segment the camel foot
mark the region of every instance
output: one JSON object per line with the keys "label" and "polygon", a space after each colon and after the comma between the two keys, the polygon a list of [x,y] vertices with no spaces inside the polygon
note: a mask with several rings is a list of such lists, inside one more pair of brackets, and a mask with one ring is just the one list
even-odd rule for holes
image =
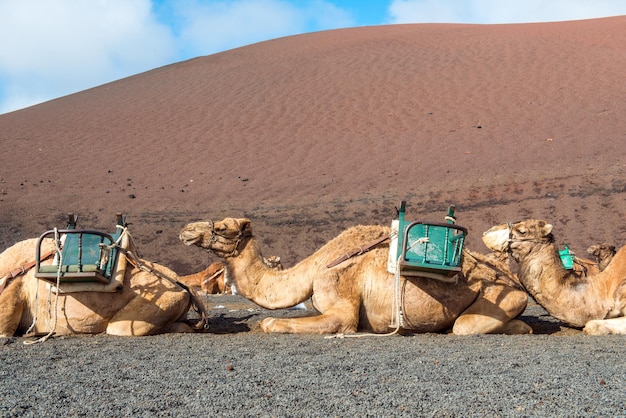
{"label": "camel foot", "polygon": [[616,318],[601,320],[592,320],[588,322],[583,329],[584,332],[590,335],[598,335],[621,334],[626,334],[626,317],[619,317],[621,318]]}
{"label": "camel foot", "polygon": [[592,320],[587,323],[583,329],[586,334],[593,335],[608,335],[612,332],[602,323],[604,321],[596,320]]}
{"label": "camel foot", "polygon": [[291,333],[295,334],[299,333],[316,334],[331,334],[339,332],[347,333],[356,332],[356,325],[348,326],[343,323],[334,316],[328,315],[317,315],[319,316],[292,318],[266,318],[260,323],[260,327],[263,332],[270,333]]}
{"label": "camel foot", "polygon": [[502,332],[507,335],[511,335],[532,334],[533,330],[529,325],[524,322],[520,320],[514,319],[505,325]]}
{"label": "camel foot", "polygon": [[266,333],[277,332],[274,329],[273,323],[275,322],[276,318],[264,318],[260,324],[260,326],[261,330]]}

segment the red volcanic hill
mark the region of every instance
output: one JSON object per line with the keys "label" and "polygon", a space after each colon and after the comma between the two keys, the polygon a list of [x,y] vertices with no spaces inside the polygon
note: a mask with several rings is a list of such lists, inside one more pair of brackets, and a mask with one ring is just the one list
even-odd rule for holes
{"label": "red volcanic hill", "polygon": [[163,263],[184,274],[202,269],[210,257],[179,242],[177,232],[189,221],[230,216],[250,217],[267,255],[279,255],[289,267],[349,226],[361,223],[390,223],[401,200],[407,200],[407,219],[441,220],[449,203],[456,203],[459,223],[469,228],[468,245],[486,253],[480,234],[494,224],[533,217],[553,222],[557,242],[566,243],[583,257],[588,245],[604,241],[620,246],[626,242],[626,82],[626,16],[612,18],[553,23],[498,25],[417,24],[353,28],[286,37],[170,65],[25,109],[0,116],[0,167],[0,248],[65,223],[66,213],[76,212],[82,227],[113,230],[116,211],[126,213],[142,256]]}

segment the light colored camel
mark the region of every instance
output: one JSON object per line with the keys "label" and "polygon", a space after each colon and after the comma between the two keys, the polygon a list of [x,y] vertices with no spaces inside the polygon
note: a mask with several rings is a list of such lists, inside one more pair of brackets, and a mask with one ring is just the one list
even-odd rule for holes
{"label": "light colored camel", "polygon": [[595,245],[590,246],[587,250],[587,252],[595,257],[600,271],[604,271],[612,260],[616,253],[616,247],[605,243],[601,244]]}
{"label": "light colored camel", "polygon": [[231,287],[225,283],[224,275],[225,267],[223,263],[219,262],[215,262],[210,264],[207,268],[197,273],[180,277],[179,281],[190,287],[200,288],[207,294],[222,294],[231,293]]}
{"label": "light colored camel", "polygon": [[604,271],[584,277],[578,276],[563,267],[552,234],[553,226],[545,221],[532,219],[520,222],[495,226],[484,233],[483,240],[487,247],[494,251],[509,253],[519,265],[518,275],[521,282],[538,303],[546,309],[550,315],[574,327],[584,327],[584,332],[595,335],[614,334],[626,334],[626,246],[619,250]]}
{"label": "light colored camel", "polygon": [[[267,309],[279,309],[294,306],[310,298],[319,315],[295,318],[265,318],[260,325],[264,332],[298,333],[353,333],[359,331],[387,333],[393,330],[395,290],[395,277],[387,271],[389,247],[387,241],[357,257],[351,258],[331,268],[326,265],[357,247],[390,234],[390,228],[382,226],[358,226],[350,228],[326,244],[312,255],[291,268],[279,271],[269,268],[265,265],[249,219],[226,218],[225,220],[189,223],[180,233],[180,239],[187,245],[196,245],[212,252],[224,260],[229,278],[240,294]],[[463,270],[456,285],[422,277],[400,278],[402,318],[397,322],[396,331],[435,332],[451,328],[455,334],[489,333],[530,333],[532,328],[515,318],[523,312],[527,303],[527,295],[502,280],[487,281],[480,271],[487,270],[486,275],[495,278],[495,272],[472,257],[464,257]]]}
{"label": "light colored camel", "polygon": [[[58,300],[50,284],[35,277],[35,269],[31,269],[13,279],[0,295],[0,336],[5,337],[22,334],[34,323],[31,331],[38,334],[54,332],[58,335],[107,333],[112,335],[139,336],[175,332],[193,332],[192,328],[184,321],[193,300],[195,309],[203,309],[196,296],[176,283],[177,275],[165,267],[144,260],[134,259],[129,262],[124,254],[120,254],[118,264],[122,268],[126,267],[120,290],[115,292],[101,292],[85,291],[73,293],[58,293]],[[37,239],[30,239],[15,244],[0,254],[0,272],[9,272],[35,259]],[[44,240],[42,247],[42,253],[55,249],[52,240]],[[50,264],[52,260],[46,260],[42,265]]]}
{"label": "light colored camel", "polygon": [[[207,294],[230,294],[234,293],[231,286],[225,283],[225,267],[223,263],[219,262],[215,262],[210,264],[207,268],[197,273],[180,277],[179,281],[187,285],[187,286],[199,288]],[[279,270],[283,269],[279,256],[271,256],[264,259],[264,263],[269,267]]]}

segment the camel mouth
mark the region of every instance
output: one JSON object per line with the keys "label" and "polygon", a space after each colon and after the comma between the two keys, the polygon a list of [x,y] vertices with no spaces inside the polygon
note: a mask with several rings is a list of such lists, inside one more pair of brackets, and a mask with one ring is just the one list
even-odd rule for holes
{"label": "camel mouth", "polygon": [[500,252],[504,252],[508,249],[509,237],[509,230],[498,227],[494,227],[483,233],[482,240],[483,242],[490,250]]}
{"label": "camel mouth", "polygon": [[184,245],[189,246],[193,245],[199,242],[201,238],[202,237],[196,236],[192,236],[185,233],[186,232],[181,232],[179,235],[179,239],[181,240]]}

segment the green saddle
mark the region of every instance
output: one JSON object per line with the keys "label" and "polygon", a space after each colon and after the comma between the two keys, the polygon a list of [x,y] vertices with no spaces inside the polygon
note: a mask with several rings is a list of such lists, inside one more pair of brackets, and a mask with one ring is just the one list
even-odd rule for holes
{"label": "green saddle", "polygon": [[402,201],[398,216],[398,264],[401,274],[410,276],[431,275],[435,277],[453,277],[461,271],[461,257],[464,241],[467,234],[467,229],[461,226],[456,225],[454,215],[455,206],[451,205],[448,209],[448,213],[446,217],[446,223],[437,223],[421,221],[409,222],[405,220],[405,212],[406,202]]}
{"label": "green saddle", "polygon": [[[76,228],[77,218],[74,214],[69,214],[68,227],[63,230],[49,230],[41,235],[38,242],[36,258],[37,262],[35,277],[57,284],[57,278],[61,283],[92,282],[108,284],[111,280],[112,274],[115,270],[119,254],[117,247],[110,247],[118,240],[123,228],[116,228],[116,232],[109,234],[99,231]],[[41,265],[41,244],[45,238],[55,238],[56,233],[62,240],[61,257],[55,257],[55,262],[50,265]],[[125,227],[125,217],[121,214],[117,214],[117,225]]]}

